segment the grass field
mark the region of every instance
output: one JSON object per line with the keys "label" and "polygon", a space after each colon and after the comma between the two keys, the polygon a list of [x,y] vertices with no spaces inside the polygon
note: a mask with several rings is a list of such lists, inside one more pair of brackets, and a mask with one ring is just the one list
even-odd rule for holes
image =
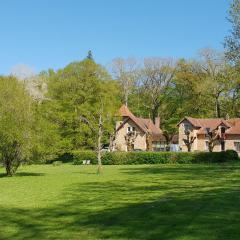
{"label": "grass field", "polygon": [[240,239],[240,165],[163,165],[105,166],[103,175],[96,175],[96,166],[75,166],[67,164],[62,166],[40,165],[26,166],[19,169],[17,176],[10,178],[3,175],[4,170],[0,168],[0,239],[122,239],[199,240]]}

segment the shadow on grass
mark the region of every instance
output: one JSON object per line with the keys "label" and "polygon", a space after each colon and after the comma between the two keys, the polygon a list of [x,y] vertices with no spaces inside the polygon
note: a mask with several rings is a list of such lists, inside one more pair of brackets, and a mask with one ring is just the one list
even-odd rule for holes
{"label": "shadow on grass", "polygon": [[[0,207],[0,239],[117,239],[162,239],[166,240],[183,239],[206,239],[210,240],[225,239],[240,239],[240,199],[239,180],[237,185],[218,188],[218,183],[214,188],[206,190],[204,185],[196,188],[193,187],[193,191],[189,191],[189,186],[183,186],[165,184],[157,186],[135,186],[133,182],[129,181],[113,182],[94,182],[86,184],[78,184],[73,186],[64,192],[62,197],[68,199],[65,203],[51,207],[40,209],[10,208]],[[1,232],[1,229],[7,228],[14,227],[16,231]],[[152,195],[152,197],[144,197],[144,195]]]}
{"label": "shadow on grass", "polygon": [[[40,173],[26,172],[17,172],[16,174],[11,177],[19,177],[34,176],[42,176],[46,175],[44,173]],[[1,173],[0,176],[0,178],[6,177],[10,177],[5,174],[7,173]]]}
{"label": "shadow on grass", "polygon": [[76,171],[77,172],[73,171],[75,172],[70,172],[74,174],[88,175],[96,175],[97,174],[97,170],[92,172]]}
{"label": "shadow on grass", "polygon": [[132,175],[136,174],[137,175],[158,175],[170,177],[171,176],[175,178],[173,179],[183,179],[187,180],[192,179],[202,179],[221,178],[225,175],[226,177],[230,172],[235,171],[239,171],[240,169],[240,165],[215,164],[205,164],[197,165],[199,164],[194,164],[192,165],[186,165],[188,166],[182,165],[160,165],[141,167],[122,168],[119,170],[123,173]]}

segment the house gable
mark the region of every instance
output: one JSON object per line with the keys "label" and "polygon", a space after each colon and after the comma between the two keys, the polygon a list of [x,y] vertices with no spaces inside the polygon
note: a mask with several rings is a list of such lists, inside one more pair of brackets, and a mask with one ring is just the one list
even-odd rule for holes
{"label": "house gable", "polygon": [[123,122],[120,124],[116,130],[117,131],[122,130],[120,129],[125,129],[125,128],[130,126],[135,128],[137,132],[145,134],[147,132],[141,128],[134,120],[129,117],[127,118],[125,118]]}
{"label": "house gable", "polygon": [[[183,139],[185,136],[184,127],[184,123],[191,124],[192,127],[191,132],[192,136],[197,137],[193,144],[192,151],[207,151],[208,149],[206,146],[209,140],[205,133],[208,128],[210,131],[217,130],[219,135],[219,142],[216,142],[216,147],[215,145],[214,151],[220,151],[223,149],[231,149],[238,150],[235,146],[240,140],[240,118],[234,119],[227,119],[229,120],[221,119],[202,119],[186,117],[180,121],[177,126],[179,127],[179,144],[183,151],[187,151]],[[223,139],[225,148],[222,148],[220,143]],[[222,132],[221,127],[223,127],[226,129]]]}
{"label": "house gable", "polygon": [[[122,145],[118,149],[120,148],[124,150],[126,150],[126,140],[128,136],[127,134],[129,130],[132,131],[136,132],[136,138],[134,142],[134,148],[137,149],[146,150],[147,148],[147,142],[149,145],[149,141],[163,142],[166,140],[161,129],[160,128],[157,124],[155,125],[151,119],[148,119],[137,117],[133,114],[130,111],[124,104],[119,110],[117,116],[122,118],[120,122],[119,120],[116,124],[116,136],[115,140],[116,144]],[[157,123],[160,123],[160,119],[158,119]]]}

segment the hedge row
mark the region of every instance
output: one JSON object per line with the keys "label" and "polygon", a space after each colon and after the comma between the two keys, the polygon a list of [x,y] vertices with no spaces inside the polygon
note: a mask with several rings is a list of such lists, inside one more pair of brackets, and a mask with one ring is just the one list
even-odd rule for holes
{"label": "hedge row", "polygon": [[[233,150],[228,150],[224,152],[199,152],[195,153],[183,152],[113,152],[109,153],[109,152],[103,154],[102,159],[102,163],[105,165],[111,165],[144,164],[160,164],[173,163],[171,164],[177,163],[181,164],[194,163],[217,163],[238,160],[238,154]],[[73,157],[73,161],[75,165],[81,165],[83,162],[83,160],[90,160],[92,165],[97,163],[97,156],[95,152],[91,151],[75,151],[72,153]]]}

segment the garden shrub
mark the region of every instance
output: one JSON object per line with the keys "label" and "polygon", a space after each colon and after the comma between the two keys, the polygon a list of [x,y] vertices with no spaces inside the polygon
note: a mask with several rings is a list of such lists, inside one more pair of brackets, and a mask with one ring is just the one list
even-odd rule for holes
{"label": "garden shrub", "polygon": [[226,150],[227,158],[234,160],[238,160],[239,158],[238,153],[234,150]]}
{"label": "garden shrub", "polygon": [[49,159],[44,162],[47,164],[51,164],[57,161],[61,161],[63,163],[73,162],[73,154],[68,152],[67,152],[63,154],[58,156],[57,157],[53,159]]}
{"label": "garden shrub", "polygon": [[[102,160],[102,165],[124,165],[145,164],[177,164],[200,163],[218,163],[231,161],[238,160],[238,154],[233,150],[228,150],[224,152],[163,152],[109,152],[103,153]],[[73,156],[74,164],[79,165],[77,164],[82,164],[83,160],[90,160],[92,164],[97,164],[97,154],[92,151],[73,151]]]}

